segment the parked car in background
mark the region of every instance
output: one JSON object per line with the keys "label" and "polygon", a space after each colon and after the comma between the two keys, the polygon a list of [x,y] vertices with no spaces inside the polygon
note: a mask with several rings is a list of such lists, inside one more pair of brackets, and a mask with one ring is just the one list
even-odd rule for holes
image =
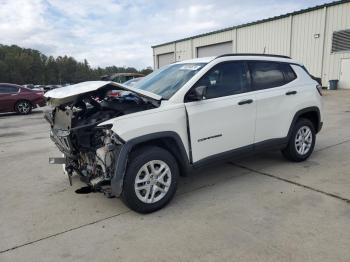
{"label": "parked car in background", "polygon": [[19,85],[4,83],[0,83],[0,112],[16,112],[20,114],[27,114],[31,113],[31,112],[34,107],[45,106],[46,102],[45,103],[44,93],[41,91],[35,91]]}
{"label": "parked car in background", "polygon": [[34,84],[24,84],[23,86],[29,89],[34,89],[35,88]]}
{"label": "parked car in background", "polygon": [[44,86],[42,85],[26,84],[22,86],[24,86],[24,87],[32,90],[39,91],[44,91]]}
{"label": "parked car in background", "polygon": [[44,87],[43,85],[44,92],[45,92],[55,89],[59,87],[58,85],[45,85]]}
{"label": "parked car in background", "polygon": [[114,74],[102,76],[101,79],[102,80],[107,81],[111,81],[119,83],[123,83],[131,79],[142,77],[144,77],[144,75],[139,73],[114,73]]}
{"label": "parked car in background", "polygon": [[[126,95],[130,93],[129,91],[124,91],[117,89],[115,90],[110,90],[107,95],[111,97],[118,97],[124,95]],[[143,80],[143,77],[139,77],[137,78],[131,79],[123,83],[122,84],[129,87],[134,87],[138,81],[139,82],[142,78]]]}
{"label": "parked car in background", "polygon": [[33,87],[32,90],[44,91],[45,90],[44,87],[46,86],[42,85],[34,85],[34,89]]}
{"label": "parked car in background", "polygon": [[131,87],[135,86],[136,83],[143,79],[143,77],[137,77],[139,78],[134,78],[127,81],[122,84],[124,85],[129,86],[133,86]]}

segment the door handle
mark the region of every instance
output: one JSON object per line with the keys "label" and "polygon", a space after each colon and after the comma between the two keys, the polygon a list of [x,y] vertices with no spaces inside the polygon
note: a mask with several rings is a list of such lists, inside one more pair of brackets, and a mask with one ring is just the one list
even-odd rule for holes
{"label": "door handle", "polygon": [[238,105],[250,104],[254,101],[251,99],[245,99],[247,100],[243,100],[239,102],[238,101]]}
{"label": "door handle", "polygon": [[297,94],[297,91],[290,91],[286,92],[286,95],[293,95]]}

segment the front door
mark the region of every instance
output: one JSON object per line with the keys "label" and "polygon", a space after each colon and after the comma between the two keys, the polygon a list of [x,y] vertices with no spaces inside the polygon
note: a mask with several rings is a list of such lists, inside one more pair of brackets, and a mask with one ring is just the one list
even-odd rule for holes
{"label": "front door", "polygon": [[188,117],[192,150],[192,157],[194,162],[222,153],[228,152],[235,149],[253,145],[255,125],[256,107],[253,94],[248,92],[249,88],[247,74],[247,67],[245,62],[224,62],[215,66],[204,75],[194,86],[191,90],[197,86],[207,86],[207,91],[205,99],[198,101],[188,101],[185,103]]}

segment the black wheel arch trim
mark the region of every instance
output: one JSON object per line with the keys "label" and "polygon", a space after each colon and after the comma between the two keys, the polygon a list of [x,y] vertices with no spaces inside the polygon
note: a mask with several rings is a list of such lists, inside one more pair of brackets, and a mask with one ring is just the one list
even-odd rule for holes
{"label": "black wheel arch trim", "polygon": [[172,131],[164,131],[162,132],[158,132],[137,137],[125,142],[121,147],[118,157],[116,161],[116,167],[113,176],[111,180],[111,188],[113,196],[120,196],[123,188],[123,183],[128,161],[129,156],[131,152],[136,146],[149,141],[160,139],[172,139],[176,144],[179,154],[174,156],[178,161],[182,170],[188,171],[190,167],[190,163],[187,152],[183,143],[180,137],[176,132]]}
{"label": "black wheel arch trim", "polygon": [[291,123],[288,133],[288,138],[289,138],[292,132],[294,126],[296,122],[300,116],[306,113],[313,112],[317,113],[317,125],[315,128],[317,133],[321,130],[323,123],[322,121],[321,123],[321,115],[320,110],[318,107],[314,106],[310,107],[307,107],[300,110],[296,112]]}

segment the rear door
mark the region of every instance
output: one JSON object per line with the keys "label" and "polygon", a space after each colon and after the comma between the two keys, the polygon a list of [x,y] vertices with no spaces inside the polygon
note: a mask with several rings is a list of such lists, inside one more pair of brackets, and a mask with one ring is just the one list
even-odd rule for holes
{"label": "rear door", "polygon": [[256,124],[256,129],[254,143],[257,143],[277,138],[282,138],[286,137],[300,97],[300,91],[297,87],[296,80],[297,77],[291,66],[287,63],[283,63],[270,61],[248,61],[252,84],[255,95],[257,109]]}
{"label": "rear door", "polygon": [[235,149],[248,146],[247,150],[253,143],[254,135],[256,106],[253,93],[249,93],[249,84],[247,74],[247,67],[245,62],[239,62],[231,61],[218,64],[208,71],[193,87],[190,91],[197,86],[207,86],[207,90],[206,99],[199,101],[187,101],[185,96],[185,104],[188,116],[188,123],[190,131],[190,137],[192,149],[193,162],[222,153],[228,152]]}

